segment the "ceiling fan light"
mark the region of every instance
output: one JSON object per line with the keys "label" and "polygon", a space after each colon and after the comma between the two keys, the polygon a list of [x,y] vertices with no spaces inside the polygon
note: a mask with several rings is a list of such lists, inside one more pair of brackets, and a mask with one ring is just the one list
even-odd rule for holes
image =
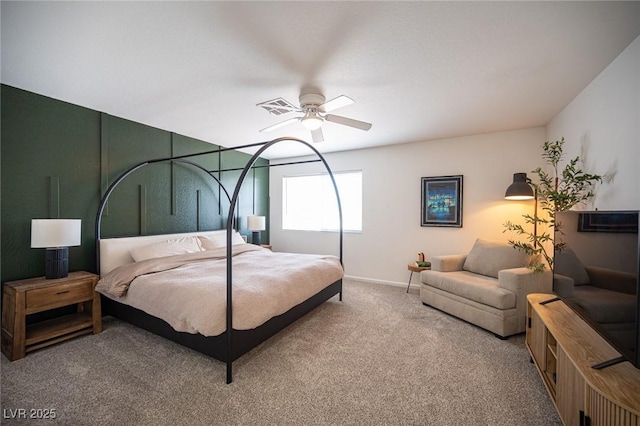
{"label": "ceiling fan light", "polygon": [[302,119],[302,123],[308,130],[312,131],[316,130],[320,128],[323,122],[322,118],[316,114],[312,113],[307,113]]}

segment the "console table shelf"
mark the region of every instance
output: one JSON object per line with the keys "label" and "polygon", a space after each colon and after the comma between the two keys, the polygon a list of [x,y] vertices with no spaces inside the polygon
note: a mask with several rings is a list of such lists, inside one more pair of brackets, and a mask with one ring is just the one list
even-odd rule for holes
{"label": "console table shelf", "polygon": [[554,295],[542,294],[529,294],[528,298],[528,322],[526,334],[526,344],[532,358],[564,424],[573,425],[640,426],[640,371],[627,361],[601,369],[591,368],[596,364],[619,357],[619,353],[590,326],[563,302],[558,300],[544,305],[539,303],[552,299]]}

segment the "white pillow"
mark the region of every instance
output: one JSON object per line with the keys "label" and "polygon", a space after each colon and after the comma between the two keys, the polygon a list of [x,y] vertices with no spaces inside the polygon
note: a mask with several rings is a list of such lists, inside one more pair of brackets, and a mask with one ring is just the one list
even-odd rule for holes
{"label": "white pillow", "polygon": [[194,253],[203,251],[202,247],[198,238],[194,236],[160,242],[132,249],[130,253],[134,260],[137,262],[149,259],[189,253]]}
{"label": "white pillow", "polygon": [[[216,233],[212,235],[204,236],[199,236],[201,244],[203,250],[213,250],[213,249],[226,247],[226,241],[227,235],[225,230],[224,232]],[[242,237],[238,232],[234,230],[232,234],[232,245],[240,244],[244,244],[246,243]]]}

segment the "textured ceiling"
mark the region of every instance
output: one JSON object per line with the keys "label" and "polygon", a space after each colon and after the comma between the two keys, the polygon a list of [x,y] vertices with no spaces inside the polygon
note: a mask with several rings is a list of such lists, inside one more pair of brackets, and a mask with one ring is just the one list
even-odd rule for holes
{"label": "textured ceiling", "polygon": [[[310,135],[298,122],[264,135],[258,130],[290,117],[271,115],[255,104],[281,96],[297,105],[301,89],[315,86],[329,99],[344,93],[356,102],[333,113],[374,124],[368,132],[329,123],[323,125],[325,141],[315,146],[322,152],[327,152],[540,126],[544,126],[640,34],[640,2],[33,2],[1,2],[1,77],[2,83],[221,145],[231,147],[283,136],[295,136],[310,141]],[[271,158],[308,154],[302,145],[281,144],[264,153]]]}

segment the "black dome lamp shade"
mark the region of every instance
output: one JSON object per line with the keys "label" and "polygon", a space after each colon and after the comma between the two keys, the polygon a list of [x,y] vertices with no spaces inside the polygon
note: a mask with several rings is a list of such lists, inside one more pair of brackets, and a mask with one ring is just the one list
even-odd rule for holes
{"label": "black dome lamp shade", "polygon": [[533,231],[534,239],[534,248],[538,246],[537,235],[537,224],[538,220],[537,211],[537,194],[534,188],[531,184],[531,180],[527,177],[526,173],[514,173],[513,178],[513,182],[507,189],[505,193],[505,199],[510,200],[528,200],[535,199],[534,210],[534,218],[533,222],[534,232]]}
{"label": "black dome lamp shade", "polygon": [[526,173],[514,173],[513,178],[513,182],[507,189],[505,195],[505,199],[512,200],[525,200],[534,199],[535,197],[534,189],[530,184],[531,181],[527,177]]}

